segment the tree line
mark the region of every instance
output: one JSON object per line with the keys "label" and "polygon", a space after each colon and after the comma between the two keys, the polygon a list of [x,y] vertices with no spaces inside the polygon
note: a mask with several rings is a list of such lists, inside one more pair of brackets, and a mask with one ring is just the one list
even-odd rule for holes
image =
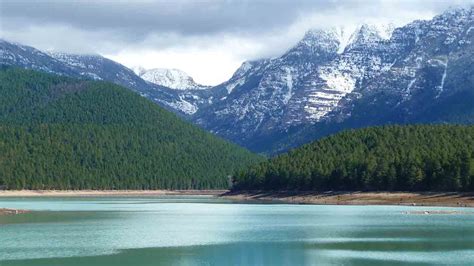
{"label": "tree line", "polygon": [[173,114],[131,91],[112,83],[73,79],[27,70],[2,67],[0,71],[0,151],[0,188],[13,189],[211,189],[228,187],[228,176],[238,169],[244,168],[262,159],[260,157],[185,122]]}
{"label": "tree line", "polygon": [[234,175],[234,190],[311,190],[322,191],[333,190],[348,191],[371,190],[396,191],[474,191],[474,126],[446,125],[421,125],[399,126],[394,125],[346,131],[303,146],[264,162],[255,165]]}

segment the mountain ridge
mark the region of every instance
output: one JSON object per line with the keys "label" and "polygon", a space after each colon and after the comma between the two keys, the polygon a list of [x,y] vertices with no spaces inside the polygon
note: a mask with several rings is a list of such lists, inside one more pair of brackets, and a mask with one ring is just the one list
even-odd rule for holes
{"label": "mountain ridge", "polygon": [[[473,88],[472,73],[472,45],[473,8],[463,9],[449,10],[429,20],[413,22],[393,30],[389,39],[377,37],[373,34],[363,34],[371,38],[357,38],[362,44],[355,43],[344,48],[344,52],[340,54],[339,40],[334,32],[316,31],[306,34],[303,40],[280,57],[270,60],[247,71],[247,75],[226,86],[233,86],[233,91],[240,91],[236,97],[228,96],[224,101],[197,112],[195,116],[196,122],[211,131],[257,151],[280,152],[342,129],[388,123],[443,122],[429,115],[430,119],[415,118],[418,106],[429,106],[436,102],[441,102],[459,89],[452,88],[453,83],[458,83],[457,87],[468,91]],[[464,85],[457,81],[456,76],[464,80]],[[370,27],[365,26],[363,31],[371,31]],[[380,104],[367,109],[376,102]]]}
{"label": "mountain ridge", "polygon": [[143,79],[154,84],[159,85],[173,89],[180,90],[202,90],[211,88],[211,86],[207,86],[196,83],[193,78],[183,71],[178,69],[156,68],[147,70],[143,70],[139,75]]}
{"label": "mountain ridge", "polygon": [[[214,87],[199,89],[172,89],[147,82],[130,70],[112,71],[110,75],[101,74],[97,76],[128,87],[142,95],[213,133],[258,152],[278,153],[342,129],[390,123],[410,123],[423,122],[428,123],[471,122],[469,109],[452,108],[454,96],[465,93],[468,100],[473,86],[473,32],[473,7],[448,10],[428,20],[417,20],[400,27],[362,24],[349,33],[342,28],[318,29],[308,30],[302,39],[280,56],[275,58],[254,60],[243,62],[230,79]],[[55,59],[51,62],[60,73],[85,72],[81,68],[61,65],[56,67],[60,62]],[[431,113],[439,113],[444,118],[434,117]],[[444,110],[435,110],[438,103]],[[457,112],[449,114],[449,109]],[[21,66],[21,62],[12,62]]]}

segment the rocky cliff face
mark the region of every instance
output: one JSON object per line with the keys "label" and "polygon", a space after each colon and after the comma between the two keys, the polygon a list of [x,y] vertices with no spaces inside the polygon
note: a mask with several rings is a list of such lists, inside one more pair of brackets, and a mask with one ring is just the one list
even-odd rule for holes
{"label": "rocky cliff face", "polygon": [[430,106],[435,106],[462,88],[473,91],[473,81],[473,9],[450,10],[428,21],[416,21],[403,27],[361,25],[348,37],[339,29],[308,31],[299,43],[279,58],[245,63],[230,81],[221,85],[229,90],[229,95],[219,102],[197,112],[194,119],[199,124],[220,135],[259,151],[283,150],[340,129],[377,124],[415,122],[419,121],[436,122],[445,120],[420,112]]}

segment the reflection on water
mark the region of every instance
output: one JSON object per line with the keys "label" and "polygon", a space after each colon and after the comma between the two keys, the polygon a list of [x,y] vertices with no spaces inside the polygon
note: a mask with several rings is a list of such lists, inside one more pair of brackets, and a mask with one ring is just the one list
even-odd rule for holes
{"label": "reflection on water", "polygon": [[122,198],[80,198],[0,199],[0,206],[5,207],[38,210],[24,215],[0,217],[0,266],[13,265],[313,265],[329,264],[362,265],[398,264],[402,265],[445,264],[470,265],[474,258],[474,216],[469,214],[443,215],[411,215],[403,213],[408,210],[443,209],[393,206],[325,206],[269,204],[242,204],[208,197]]}

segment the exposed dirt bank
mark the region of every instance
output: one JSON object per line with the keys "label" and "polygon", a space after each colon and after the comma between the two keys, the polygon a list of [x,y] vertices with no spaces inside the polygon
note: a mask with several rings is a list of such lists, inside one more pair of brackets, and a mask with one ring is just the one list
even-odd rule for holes
{"label": "exposed dirt bank", "polygon": [[431,192],[343,192],[302,192],[280,191],[273,192],[251,191],[245,191],[243,192],[229,192],[222,195],[221,197],[236,200],[254,200],[275,201],[291,203],[308,204],[335,205],[397,205],[420,206],[438,206],[461,207],[474,207],[474,193],[459,193],[455,192],[451,193]]}
{"label": "exposed dirt bank", "polygon": [[252,191],[232,192],[225,190],[17,190],[15,191],[9,190],[0,191],[0,197],[96,197],[119,196],[163,196],[172,195],[176,196],[193,195],[207,195],[219,197],[227,199],[240,200],[276,202],[302,204],[341,205],[396,205],[419,206],[436,206],[459,207],[474,207],[474,193],[442,192],[344,192],[282,191],[267,192],[261,191]]}

